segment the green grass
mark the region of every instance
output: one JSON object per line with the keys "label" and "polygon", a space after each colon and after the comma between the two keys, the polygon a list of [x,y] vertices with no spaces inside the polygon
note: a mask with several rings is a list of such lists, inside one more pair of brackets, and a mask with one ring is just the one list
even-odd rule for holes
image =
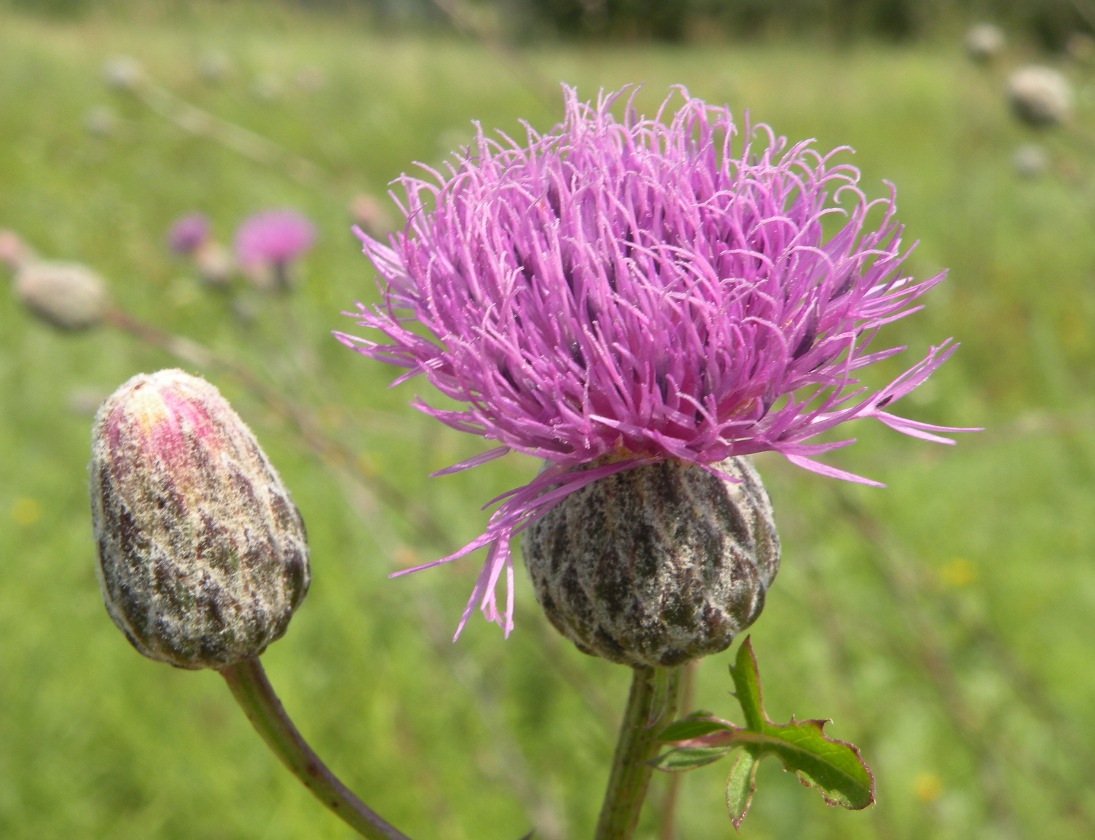
{"label": "green grass", "polygon": [[[322,463],[287,423],[221,368],[203,369],[254,428],[304,513],[313,546],[313,588],[288,633],[263,659],[288,709],[331,766],[390,820],[416,838],[517,838],[534,825],[543,839],[590,836],[628,674],[579,654],[551,634],[520,574],[517,628],[511,640],[476,619],[455,646],[448,642],[479,564],[476,559],[390,582],[388,571],[453,550],[483,529],[481,502],[530,478],[537,465],[516,456],[459,476],[429,479],[426,474],[482,450],[483,441],[443,430],[405,405],[422,385],[386,390],[392,372],[341,349],[328,331],[349,326],[340,309],[375,294],[371,271],[348,232],[347,204],[357,192],[380,194],[414,160],[435,164],[470,134],[470,120],[517,133],[519,117],[545,129],[559,116],[558,81],[578,84],[582,93],[642,80],[641,104],[652,108],[674,82],[821,146],[852,145],[870,192],[896,183],[917,277],[951,267],[923,313],[891,330],[916,353],[953,334],[963,348],[907,405],[919,418],[988,428],[945,450],[874,428],[855,429],[861,442],[828,460],[888,483],[886,490],[841,486],[767,456],[757,459],[772,493],[785,544],[783,569],[753,636],[772,717],[834,717],[829,733],[859,744],[877,776],[879,804],[863,814],[831,810],[774,766],[762,766],[759,793],[741,834],[749,838],[1091,837],[1095,822],[1090,780],[1095,764],[1095,682],[1089,628],[1095,605],[1095,338],[1095,248],[1089,111],[1068,132],[1036,138],[1011,121],[1000,96],[1002,71],[971,67],[954,44],[841,51],[808,43],[657,48],[528,48],[509,63],[465,38],[374,33],[363,23],[234,4],[198,4],[189,11],[141,3],[128,17],[97,13],[70,24],[0,12],[0,226],[15,229],[43,255],[88,263],[110,280],[115,300],[140,318],[214,348],[320,418],[328,431],[441,523],[442,541]],[[98,595],[85,485],[91,403],[137,372],[178,364],[171,356],[109,330],[62,336],[33,320],[7,295],[0,314],[0,837],[312,838],[347,835],[266,752],[216,675],[159,668],[135,654],[109,622]],[[195,208],[208,212],[224,240],[245,215],[266,206],[293,206],[313,217],[322,233],[291,305],[257,298],[255,322],[242,327],[162,245],[169,221]],[[129,54],[173,94],[315,163],[318,174],[301,178],[184,130],[101,81],[105,61]],[[679,838],[729,837],[718,765],[685,777],[679,808]],[[726,653],[698,668],[695,704],[733,717]],[[1023,181],[1010,168],[1015,146],[1044,140],[1055,162],[1049,177]],[[196,61],[211,51],[226,54],[235,71],[218,87],[201,82]],[[94,107],[110,108],[116,127],[107,137],[88,134],[83,120]],[[278,76],[284,93],[268,103],[250,94],[254,80]],[[324,84],[306,92],[295,79],[315,67]],[[653,833],[663,782],[658,782],[644,825]]]}

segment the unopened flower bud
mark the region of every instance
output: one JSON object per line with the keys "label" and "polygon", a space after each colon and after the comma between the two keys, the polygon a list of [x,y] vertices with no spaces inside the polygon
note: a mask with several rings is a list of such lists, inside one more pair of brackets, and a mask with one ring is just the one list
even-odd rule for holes
{"label": "unopened flower bud", "polygon": [[308,552],[304,524],[283,483],[243,421],[213,385],[176,369],[132,377],[104,402],[95,418],[90,476],[92,519],[98,546],[98,576],[108,613],[133,645],[146,656],[186,669],[221,668],[260,654],[282,635],[309,586]]}
{"label": "unopened flower bud", "polygon": [[965,44],[968,55],[977,62],[987,62],[999,55],[1006,45],[1006,38],[1003,31],[997,26],[987,23],[981,23],[975,25],[968,30],[965,37]]}
{"label": "unopened flower bud", "polygon": [[779,545],[770,502],[755,470],[743,458],[731,458],[714,466],[737,482],[723,479],[698,466],[669,460],[612,474],[573,492],[525,531],[524,554],[539,601],[552,624],[583,652],[635,667],[677,665],[726,649],[737,635],[760,615],[768,588],[778,571]]}
{"label": "unopened flower bud", "polygon": [[15,294],[28,309],[51,325],[60,329],[73,331],[90,328],[98,324],[107,313],[109,301],[106,285],[101,276],[81,264],[32,260],[21,265],[16,274],[14,284]]}
{"label": "unopened flower bud", "polygon": [[1007,84],[1008,95],[1014,112],[1021,121],[1036,127],[1045,127],[1063,123],[1070,117],[1073,106],[1073,92],[1070,84],[1063,74],[1050,67],[1032,65],[1018,69],[1009,76]]}
{"label": "unopened flower bud", "polygon": [[228,287],[235,273],[236,267],[230,252],[219,244],[213,241],[208,241],[198,248],[194,254],[194,263],[200,278],[204,283],[211,287],[224,289]]}
{"label": "unopened flower bud", "polygon": [[122,91],[130,91],[136,89],[144,80],[143,68],[137,60],[129,56],[119,55],[111,58],[106,62],[103,68],[103,74],[104,80],[109,87]]}
{"label": "unopened flower bud", "polygon": [[379,201],[373,195],[361,193],[355,196],[352,200],[349,208],[351,216],[356,226],[370,236],[381,236],[392,227],[392,223]]}

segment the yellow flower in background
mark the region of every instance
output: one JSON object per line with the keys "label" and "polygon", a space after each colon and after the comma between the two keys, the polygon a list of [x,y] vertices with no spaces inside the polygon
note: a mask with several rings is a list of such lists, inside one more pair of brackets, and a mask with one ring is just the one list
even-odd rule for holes
{"label": "yellow flower in background", "polygon": [[942,782],[940,778],[934,773],[926,771],[917,774],[913,782],[913,788],[914,794],[918,801],[927,804],[934,802],[940,797],[943,791]]}
{"label": "yellow flower in background", "polygon": [[10,508],[10,515],[15,524],[21,527],[29,527],[40,521],[42,514],[42,505],[37,499],[26,497],[19,497],[12,504]]}
{"label": "yellow flower in background", "polygon": [[962,557],[957,557],[952,559],[940,568],[937,574],[940,582],[947,588],[963,588],[975,584],[979,577],[978,568],[969,560]]}

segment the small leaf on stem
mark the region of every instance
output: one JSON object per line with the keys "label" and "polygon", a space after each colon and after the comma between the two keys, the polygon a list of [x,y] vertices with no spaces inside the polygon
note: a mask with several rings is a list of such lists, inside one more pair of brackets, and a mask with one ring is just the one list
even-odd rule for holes
{"label": "small leaf on stem", "polygon": [[709,764],[738,749],[727,781],[726,802],[735,828],[739,826],[748,810],[755,790],[756,766],[765,755],[772,754],[780,759],[786,771],[794,773],[803,785],[817,789],[827,804],[857,810],[874,803],[874,779],[856,746],[825,736],[823,720],[796,721],[793,716],[788,724],[776,724],[769,720],[763,708],[758,668],[750,642],[746,637],[730,670],[746,723],[743,728],[715,717],[710,712],[696,712],[666,728],[659,739],[674,746],[654,760],[653,765],[662,771],[681,772]]}
{"label": "small leaf on stem", "polygon": [[759,759],[769,752],[777,755],[788,772],[793,772],[805,786],[816,788],[828,804],[855,810],[866,808],[874,802],[874,778],[861,756],[858,748],[846,742],[827,737],[823,731],[826,720],[796,721],[793,716],[788,724],[774,724],[767,718],[762,705],[758,668],[750,642],[747,637],[738,652],[736,663],[730,670],[748,725],[747,739]]}
{"label": "small leaf on stem", "polygon": [[755,779],[758,762],[757,750],[745,746],[737,755],[727,780],[726,791],[726,803],[734,828],[738,829],[749,809],[756,786]]}

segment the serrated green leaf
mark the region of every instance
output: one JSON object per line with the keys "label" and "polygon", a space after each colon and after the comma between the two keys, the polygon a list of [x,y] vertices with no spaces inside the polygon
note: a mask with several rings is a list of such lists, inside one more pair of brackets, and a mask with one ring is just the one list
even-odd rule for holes
{"label": "serrated green leaf", "polygon": [[752,798],[756,788],[755,780],[758,758],[750,748],[742,748],[734,762],[727,780],[726,791],[726,804],[735,829],[739,828],[751,804]]}
{"label": "serrated green leaf", "polygon": [[652,760],[651,765],[656,769],[666,772],[684,772],[713,763],[726,755],[733,747],[679,747],[668,751]]}
{"label": "serrated green leaf", "polygon": [[[845,742],[828,738],[822,730],[826,721],[815,720],[797,721],[792,717],[789,724],[773,724],[763,710],[758,669],[748,637],[740,647],[731,673],[747,724],[745,731],[735,733],[735,740],[750,742],[746,752],[754,756],[754,763],[770,752],[780,758],[786,770],[795,774],[803,784],[818,790],[828,804],[856,810],[869,806],[874,800],[874,779],[856,747]],[[743,804],[747,810],[749,801],[746,797]]]}

